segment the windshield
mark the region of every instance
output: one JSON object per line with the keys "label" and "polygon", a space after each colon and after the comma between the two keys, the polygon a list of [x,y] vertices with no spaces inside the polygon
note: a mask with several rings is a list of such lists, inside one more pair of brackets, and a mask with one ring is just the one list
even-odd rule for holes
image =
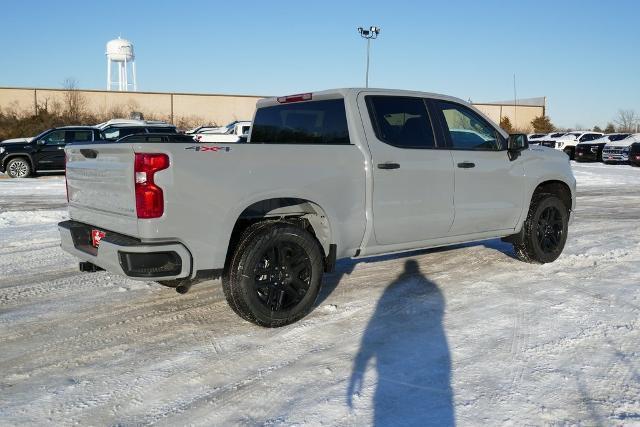
{"label": "windshield", "polygon": [[550,135],[551,138],[557,138],[561,136],[565,135],[565,133],[555,133]]}
{"label": "windshield", "polygon": [[615,134],[617,135],[612,135],[608,137],[609,141],[617,141],[625,139],[631,135],[629,134]]}

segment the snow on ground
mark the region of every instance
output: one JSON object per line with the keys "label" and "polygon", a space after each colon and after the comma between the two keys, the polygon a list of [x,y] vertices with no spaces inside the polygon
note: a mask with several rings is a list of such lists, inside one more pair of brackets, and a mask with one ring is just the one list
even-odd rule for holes
{"label": "snow on ground", "polygon": [[[336,273],[327,276],[316,309],[298,324],[273,330],[259,328],[240,320],[227,306],[218,282],[204,282],[183,296],[153,283],[135,282],[107,273],[81,274],[76,271],[76,260],[59,250],[55,225],[66,213],[58,207],[64,200],[64,181],[60,177],[23,181],[0,180],[0,425],[44,424],[277,425],[419,425],[492,425],[501,424],[640,425],[640,188],[640,168],[573,163],[578,183],[578,205],[565,252],[557,262],[543,266],[524,264],[514,259],[510,246],[497,240],[357,261],[340,261]],[[3,202],[22,196],[23,208],[13,201],[10,210],[2,210]],[[41,193],[44,202],[33,197],[40,185],[51,187]]]}

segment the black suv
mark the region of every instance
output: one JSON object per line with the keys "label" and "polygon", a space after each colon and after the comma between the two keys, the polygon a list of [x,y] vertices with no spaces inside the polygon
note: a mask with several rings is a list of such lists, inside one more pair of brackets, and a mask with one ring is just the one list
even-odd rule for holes
{"label": "black suv", "polygon": [[99,129],[88,126],[74,126],[70,127],[53,128],[43,132],[35,137],[21,142],[6,142],[0,143],[0,172],[6,172],[11,178],[24,178],[41,171],[64,171],[65,165],[65,154],[64,149],[66,145],[73,142],[88,143],[101,139]]}
{"label": "black suv", "polygon": [[109,141],[115,141],[126,136],[134,134],[157,133],[177,133],[176,126],[160,121],[129,120],[121,119],[114,119],[96,126],[101,132],[102,139]]}
{"label": "black suv", "polygon": [[73,126],[50,129],[29,140],[21,142],[10,142],[0,143],[0,172],[6,172],[11,178],[25,178],[37,172],[65,171],[65,145],[73,143],[85,144],[97,141],[115,141],[127,135],[140,134],[147,134],[159,132],[167,134],[173,134],[177,133],[176,127],[165,122],[115,119],[95,126]]}

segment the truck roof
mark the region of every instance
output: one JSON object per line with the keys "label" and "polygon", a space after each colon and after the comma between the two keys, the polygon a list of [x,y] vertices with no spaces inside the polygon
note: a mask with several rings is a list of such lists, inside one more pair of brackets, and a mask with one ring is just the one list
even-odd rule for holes
{"label": "truck roof", "polygon": [[485,114],[471,104],[459,98],[446,95],[428,92],[397,89],[369,88],[356,87],[354,88],[341,88],[305,93],[260,99],[256,104],[256,108],[261,108],[278,105],[283,105],[287,98],[292,98],[296,100],[291,102],[307,102],[313,100],[324,100],[340,98],[352,98],[357,97],[359,93],[364,92],[371,94],[391,96],[409,96],[429,98],[453,102],[465,105],[470,108],[480,116],[496,125],[496,129],[501,133],[504,138],[508,138],[509,134],[502,129]]}
{"label": "truck roof", "polygon": [[[416,96],[432,98],[444,100],[448,100],[470,105],[468,102],[458,98],[446,95],[428,92],[417,91],[398,89],[372,88],[354,87],[356,88],[339,88],[320,91],[308,92],[312,96],[312,100],[316,100],[329,99],[341,97],[354,96],[361,92],[374,93],[382,95],[409,96]],[[271,97],[258,100],[257,104],[257,108],[279,104],[278,99],[283,97]],[[284,97],[289,96],[295,95],[284,95]],[[303,93],[302,96],[308,93]]]}

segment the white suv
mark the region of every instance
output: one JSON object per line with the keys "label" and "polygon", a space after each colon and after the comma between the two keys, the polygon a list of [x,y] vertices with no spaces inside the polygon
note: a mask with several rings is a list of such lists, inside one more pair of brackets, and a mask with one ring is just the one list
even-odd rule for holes
{"label": "white suv", "polygon": [[637,142],[640,142],[640,133],[628,135],[626,138],[620,140],[612,141],[606,144],[603,150],[602,156],[603,162],[607,163],[620,162],[628,162],[631,145]]}

